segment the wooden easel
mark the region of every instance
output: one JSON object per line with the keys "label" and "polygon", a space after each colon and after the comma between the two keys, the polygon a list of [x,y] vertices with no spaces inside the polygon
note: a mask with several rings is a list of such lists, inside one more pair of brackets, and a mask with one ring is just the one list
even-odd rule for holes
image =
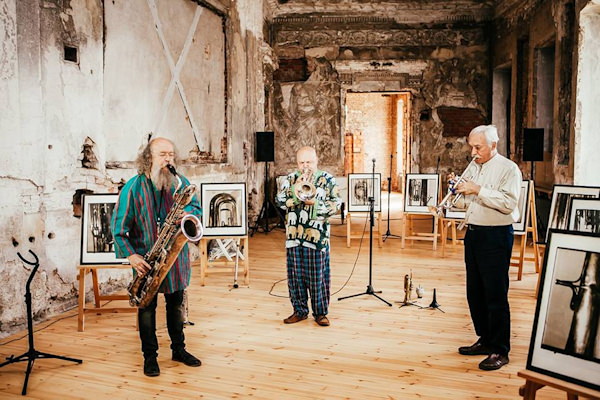
{"label": "wooden easel", "polygon": [[450,229],[451,231],[452,245],[455,246],[458,244],[457,233],[457,227],[464,219],[448,218],[443,217],[439,219],[442,251],[442,258],[445,257],[445,253],[448,237],[448,230]]}
{"label": "wooden easel", "polygon": [[[519,232],[515,233],[515,236],[520,236],[521,238],[519,249],[519,254],[515,261],[511,261],[510,265],[518,267],[518,275],[517,280],[521,281],[524,261],[534,261],[536,274],[540,272],[540,249],[538,243],[537,216],[535,202],[535,197],[534,182],[529,180],[529,189],[527,195],[528,206],[525,218],[525,228],[524,232]],[[527,239],[530,232],[531,233],[533,244],[533,257],[525,257]]]}
{"label": "wooden easel", "polygon": [[[85,313],[95,313],[99,315],[103,313],[114,312],[137,313],[137,307],[127,306],[129,307],[103,307],[100,301],[125,300],[129,300],[129,295],[101,295],[99,289],[97,271],[99,269],[126,269],[131,270],[130,264],[84,264],[76,266],[79,272],[78,277],[79,281],[78,308],[78,331],[84,331],[85,325]],[[86,307],[85,294],[86,296],[86,289],[85,280],[87,273],[92,273],[92,285],[94,296],[94,303],[95,307]],[[137,325],[137,317],[136,322]]]}
{"label": "wooden easel", "polygon": [[[433,241],[433,251],[437,250],[438,232],[438,227],[440,218],[436,215],[425,213],[411,213],[403,212],[402,223],[402,231],[401,248],[404,249],[406,240],[410,240]],[[416,216],[429,216],[433,218],[433,233],[425,232],[414,232],[413,219]]]}
{"label": "wooden easel", "polygon": [[524,385],[520,387],[519,394],[525,400],[535,400],[537,391],[546,385],[566,392],[568,400],[578,400],[580,395],[581,396],[592,399],[600,399],[600,392],[595,390],[561,380],[557,378],[550,377],[539,373],[527,370],[521,370],[517,375],[527,380]]}
{"label": "wooden easel", "polygon": [[[236,245],[235,254],[238,264],[238,271],[243,272],[245,285],[249,285],[249,261],[248,257],[249,251],[248,235],[244,236],[231,236],[203,237],[200,241],[199,245],[201,254],[199,259],[200,267],[200,282],[201,286],[205,286],[205,278],[209,272],[230,272],[234,271],[236,261],[229,253],[226,247],[233,240],[239,240],[239,244]],[[208,249],[208,242],[213,239],[217,240],[220,250],[219,254],[221,259],[209,260]]]}
{"label": "wooden easel", "polygon": [[[348,212],[346,215],[346,221],[347,229],[346,233],[347,237],[347,247],[351,247],[351,239],[360,239],[364,236],[368,238],[369,226],[368,228],[369,213],[363,213],[365,212],[358,213],[354,213],[354,215],[357,219],[357,214],[361,214],[359,215],[366,218],[366,226],[364,222],[358,223],[354,223],[354,225],[358,225],[361,229],[360,231],[353,231],[352,228],[353,221],[352,216],[353,214]],[[374,215],[375,220],[373,230],[373,236],[377,241],[378,247],[382,248],[383,244],[381,229],[381,212],[375,212]]]}

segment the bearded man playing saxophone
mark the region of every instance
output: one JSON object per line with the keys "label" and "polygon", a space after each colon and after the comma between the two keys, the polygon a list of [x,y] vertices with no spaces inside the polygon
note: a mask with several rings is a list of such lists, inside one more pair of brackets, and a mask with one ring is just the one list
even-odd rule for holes
{"label": "bearded man playing saxophone", "polygon": [[510,350],[510,312],[508,300],[510,258],[514,239],[512,223],[519,219],[519,211],[517,205],[521,186],[522,176],[517,164],[497,153],[498,136],[496,127],[492,125],[475,127],[469,134],[468,143],[471,147],[471,155],[477,158],[472,166],[476,171],[468,171],[472,178],[457,184],[456,191],[464,196],[455,205],[460,208],[466,208],[466,217],[467,231],[465,237],[466,291],[470,312],[475,331],[479,338],[473,345],[460,347],[458,350],[461,355],[484,355],[488,356],[478,365],[481,370],[496,370],[509,363],[508,354]]}

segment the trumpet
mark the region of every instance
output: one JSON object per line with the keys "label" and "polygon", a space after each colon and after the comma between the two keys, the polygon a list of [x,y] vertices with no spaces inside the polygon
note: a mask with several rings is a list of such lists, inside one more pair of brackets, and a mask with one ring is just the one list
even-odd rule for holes
{"label": "trumpet", "polygon": [[431,213],[439,217],[443,217],[444,211],[453,208],[458,201],[462,197],[462,193],[457,193],[456,190],[458,185],[464,182],[471,180],[474,176],[465,176],[467,171],[471,168],[472,164],[480,157],[476,155],[472,159],[461,175],[457,176],[453,179],[449,181],[449,185],[448,192],[446,195],[437,206],[429,206],[428,208]]}
{"label": "trumpet", "polygon": [[305,202],[313,199],[316,195],[316,188],[313,182],[313,172],[309,169],[302,170],[302,174],[295,183],[294,190],[295,195],[300,201]]}

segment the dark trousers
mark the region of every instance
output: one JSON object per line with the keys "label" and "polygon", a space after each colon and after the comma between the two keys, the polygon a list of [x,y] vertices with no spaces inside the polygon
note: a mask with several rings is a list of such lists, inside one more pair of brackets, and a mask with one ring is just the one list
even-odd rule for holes
{"label": "dark trousers", "polygon": [[507,226],[485,227],[469,226],[465,238],[466,288],[469,307],[476,334],[480,337],[480,341],[497,353],[508,355],[510,348],[510,312],[508,300],[510,258],[514,239],[512,225]]}
{"label": "dark trousers", "polygon": [[[185,339],[183,331],[184,313],[184,305],[183,303],[184,291],[183,290],[168,294],[164,294],[166,302],[166,315],[167,327],[171,342],[171,349],[175,351],[180,350],[185,348]],[[158,350],[158,342],[156,334],[156,320],[157,294],[152,301],[146,308],[138,309],[139,333],[141,341],[144,357],[156,357]]]}

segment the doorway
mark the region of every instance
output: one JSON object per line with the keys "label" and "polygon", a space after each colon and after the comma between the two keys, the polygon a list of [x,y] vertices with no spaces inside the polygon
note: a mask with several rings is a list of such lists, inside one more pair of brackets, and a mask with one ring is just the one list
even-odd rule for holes
{"label": "doorway", "polygon": [[382,189],[388,191],[388,183],[391,179],[391,190],[402,192],[404,174],[409,171],[408,166],[410,162],[411,138],[409,117],[411,100],[409,92],[368,92],[364,93],[348,92],[345,97],[345,162],[344,173],[367,173],[372,171],[373,159],[375,159],[375,173],[381,173]]}

